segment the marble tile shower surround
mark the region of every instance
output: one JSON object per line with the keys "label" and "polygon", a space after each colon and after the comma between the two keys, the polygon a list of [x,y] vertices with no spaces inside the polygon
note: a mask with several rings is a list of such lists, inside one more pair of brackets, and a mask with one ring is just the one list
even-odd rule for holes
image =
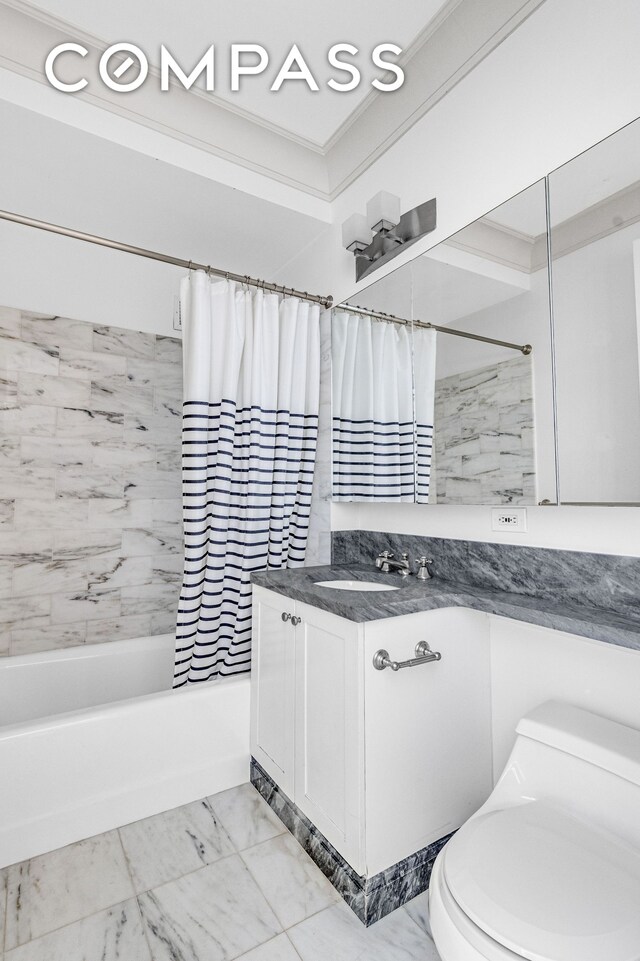
{"label": "marble tile shower surround", "polygon": [[0,307],[0,654],[16,654],[173,631],[182,570],[182,538],[180,458],[182,388],[182,343],[174,338]]}
{"label": "marble tile shower surround", "polygon": [[382,550],[389,549],[398,555],[405,549],[412,558],[424,555],[433,558],[432,571],[437,579],[484,589],[501,591],[563,603],[573,608],[590,608],[640,622],[640,558],[634,557],[512,545],[367,531],[341,531],[332,533],[332,564],[370,564],[373,571],[375,558]]}
{"label": "marble tile shower surround", "polygon": [[435,449],[431,480],[432,499],[435,490],[437,504],[532,504],[536,500],[534,443],[534,422],[531,357],[521,357],[450,376],[435,382]]}

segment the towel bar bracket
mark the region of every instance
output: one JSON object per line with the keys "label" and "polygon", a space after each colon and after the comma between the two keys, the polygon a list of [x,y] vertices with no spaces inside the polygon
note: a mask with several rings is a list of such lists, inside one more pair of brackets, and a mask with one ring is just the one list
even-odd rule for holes
{"label": "towel bar bracket", "polygon": [[441,652],[431,651],[429,644],[425,641],[421,641],[416,645],[415,652],[416,657],[403,661],[391,661],[388,651],[381,649],[374,654],[373,661],[373,665],[376,670],[381,671],[389,667],[395,672],[405,668],[412,667],[441,660]]}

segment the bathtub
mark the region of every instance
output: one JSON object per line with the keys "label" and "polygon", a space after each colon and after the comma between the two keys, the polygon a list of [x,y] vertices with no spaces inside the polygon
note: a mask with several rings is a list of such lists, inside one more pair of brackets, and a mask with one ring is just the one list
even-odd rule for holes
{"label": "bathtub", "polygon": [[249,779],[249,675],[172,690],[174,635],[163,635],[91,645],[0,659],[0,868],[28,858],[243,783]]}

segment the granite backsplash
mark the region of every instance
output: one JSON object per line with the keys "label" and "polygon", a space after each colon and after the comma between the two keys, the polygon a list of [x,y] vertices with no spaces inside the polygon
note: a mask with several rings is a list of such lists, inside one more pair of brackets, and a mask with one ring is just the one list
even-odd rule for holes
{"label": "granite backsplash", "polygon": [[431,569],[434,576],[443,580],[534,597],[564,600],[573,606],[580,605],[611,611],[621,615],[640,616],[640,558],[625,556],[451,539],[391,533],[347,530],[332,533],[332,564],[371,564],[373,571],[376,556],[384,549],[391,550],[397,557],[405,550],[413,560],[424,555],[433,560]]}

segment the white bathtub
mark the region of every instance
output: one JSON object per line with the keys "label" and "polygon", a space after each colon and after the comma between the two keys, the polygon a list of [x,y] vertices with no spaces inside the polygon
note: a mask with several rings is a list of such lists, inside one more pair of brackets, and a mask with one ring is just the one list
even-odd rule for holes
{"label": "white bathtub", "polygon": [[240,784],[249,779],[249,677],[244,675],[171,691],[174,641],[172,634],[112,642],[0,659],[0,868],[5,866]]}

